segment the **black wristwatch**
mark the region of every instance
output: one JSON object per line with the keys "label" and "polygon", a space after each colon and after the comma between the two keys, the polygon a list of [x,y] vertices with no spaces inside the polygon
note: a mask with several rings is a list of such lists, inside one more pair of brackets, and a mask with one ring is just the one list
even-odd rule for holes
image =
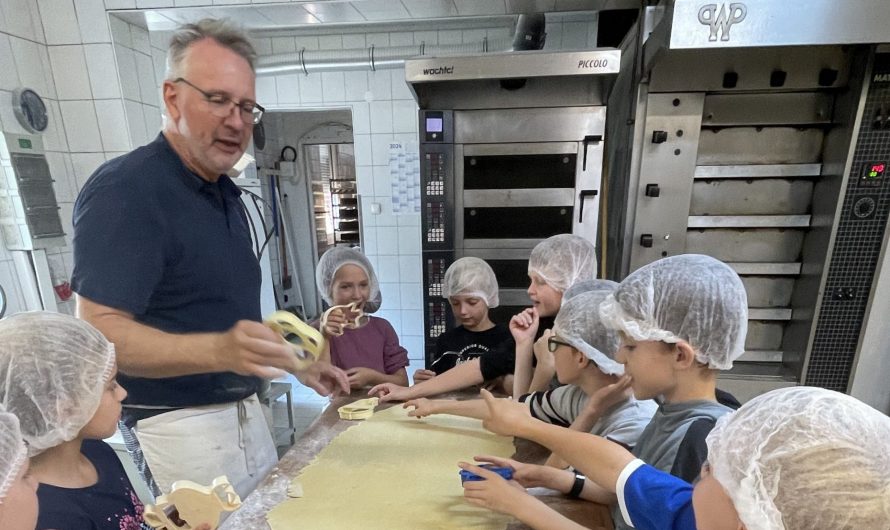
{"label": "black wristwatch", "polygon": [[574,473],[574,482],[572,487],[567,496],[571,498],[578,498],[582,492],[586,478],[584,475],[576,471]]}

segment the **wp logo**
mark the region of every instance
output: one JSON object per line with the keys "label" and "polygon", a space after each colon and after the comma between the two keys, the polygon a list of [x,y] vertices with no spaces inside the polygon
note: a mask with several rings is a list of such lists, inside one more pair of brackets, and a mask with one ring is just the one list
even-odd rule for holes
{"label": "wp logo", "polygon": [[718,4],[707,4],[702,6],[698,13],[698,19],[701,24],[710,26],[710,30],[709,41],[718,41],[718,34],[721,41],[729,41],[730,37],[730,30],[732,25],[745,19],[747,12],[747,7],[742,3],[730,3],[727,11],[726,4],[721,4],[718,11]]}

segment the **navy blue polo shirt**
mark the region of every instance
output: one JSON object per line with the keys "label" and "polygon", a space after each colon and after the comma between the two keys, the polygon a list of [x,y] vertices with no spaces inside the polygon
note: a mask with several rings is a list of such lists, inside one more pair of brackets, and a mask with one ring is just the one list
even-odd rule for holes
{"label": "navy blue polo shirt", "polygon": [[[211,184],[188,169],[161,133],[153,142],[101,165],[82,188],[74,207],[74,255],[73,290],[92,301],[133,314],[136,321],[169,333],[221,332],[230,329],[239,319],[261,321],[260,298],[261,271],[254,253],[247,218],[240,199],[240,189],[226,176]],[[119,375],[119,381],[129,393],[125,405],[174,408],[223,403],[240,400],[258,391],[260,379],[227,372],[154,379]]]}

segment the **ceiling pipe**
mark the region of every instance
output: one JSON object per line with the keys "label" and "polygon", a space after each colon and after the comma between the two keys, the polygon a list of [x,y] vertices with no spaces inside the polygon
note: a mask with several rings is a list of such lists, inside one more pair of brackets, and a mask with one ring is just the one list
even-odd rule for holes
{"label": "ceiling pipe", "polygon": [[393,69],[403,67],[405,60],[413,57],[424,56],[441,56],[542,49],[546,38],[544,14],[518,15],[513,36],[500,39],[491,39],[483,38],[481,42],[449,45],[429,45],[425,43],[409,46],[381,47],[372,46],[365,48],[338,50],[308,50],[304,48],[295,52],[259,57],[256,75],[271,75],[285,73],[301,72],[305,74],[330,71],[369,70]]}

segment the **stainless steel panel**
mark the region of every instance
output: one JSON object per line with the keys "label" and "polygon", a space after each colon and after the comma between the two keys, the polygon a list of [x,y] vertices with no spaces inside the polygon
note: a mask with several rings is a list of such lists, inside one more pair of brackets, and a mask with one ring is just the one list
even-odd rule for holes
{"label": "stainless steel panel", "polygon": [[765,362],[780,363],[782,360],[783,352],[776,350],[749,350],[751,351],[746,351],[734,362]]}
{"label": "stainless steel panel", "polygon": [[691,230],[686,233],[686,241],[685,252],[692,253],[706,254],[727,262],[778,262],[783,263],[794,262],[799,258],[804,237],[804,232],[800,230],[767,229],[751,230],[712,229],[710,230]]}
{"label": "stainless steel panel", "polygon": [[617,74],[620,66],[621,54],[620,50],[608,48],[587,51],[559,52],[526,51],[502,53],[492,53],[454,57],[434,57],[405,60],[405,78],[408,83],[426,83],[438,81],[505,79],[558,76]]}
{"label": "stainless steel panel", "polygon": [[810,225],[810,215],[738,215],[734,216],[720,215],[705,215],[703,216],[688,216],[688,229],[705,228],[804,228]]}
{"label": "stainless steel panel", "polygon": [[606,107],[597,106],[587,107],[540,108],[517,109],[506,112],[502,110],[478,110],[458,111],[454,112],[455,136],[455,143],[467,144],[529,142],[575,142],[583,140],[586,136],[603,135],[605,130]]}
{"label": "stainless steel panel", "polygon": [[587,144],[579,143],[579,154],[576,160],[576,180],[573,199],[572,233],[596,244],[599,219],[600,189],[602,179],[603,157],[603,149],[604,145],[601,141]]}
{"label": "stainless steel panel", "polygon": [[[666,255],[674,255],[686,252],[686,229],[696,156],[699,140],[700,124],[704,93],[678,93],[674,94],[649,94],[642,145],[638,187],[629,191],[629,201],[637,204],[632,229],[630,270],[634,270]],[[654,131],[671,131],[666,142],[656,144],[650,141]],[[660,188],[660,197],[649,197],[644,194],[647,184],[658,184]],[[649,249],[640,245],[642,234],[651,234],[655,242]],[[682,136],[676,131],[683,131]]]}
{"label": "stainless steel panel", "polygon": [[792,315],[792,310],[789,308],[749,308],[748,315],[750,319],[765,321],[772,321],[779,320],[786,321],[791,319]]}
{"label": "stainless steel panel", "polygon": [[801,164],[820,162],[823,134],[820,129],[800,129],[788,127],[770,127],[766,128],[741,127],[714,130],[710,129],[701,131],[697,165],[737,164]]}
{"label": "stainless steel panel", "polygon": [[810,125],[831,123],[833,95],[825,92],[790,93],[749,94],[711,94],[705,97],[702,125],[707,127],[714,126],[734,126],[753,125],[757,126],[774,125]]}
{"label": "stainless steel panel", "polygon": [[752,180],[700,180],[693,183],[690,215],[759,215],[782,214],[789,215],[809,213],[813,189],[813,182],[808,180],[765,179]]}
{"label": "stainless steel panel", "polygon": [[741,179],[764,178],[818,177],[821,173],[822,164],[760,164],[756,165],[730,165],[696,166],[694,178],[699,179],[724,179],[737,178]]}
{"label": "stainless steel panel", "polygon": [[738,275],[786,275],[795,276],[801,273],[801,263],[754,263],[726,262]]}
{"label": "stainless steel panel", "polygon": [[884,0],[784,0],[747,0],[743,2],[702,4],[701,0],[675,0],[671,20],[663,20],[671,25],[670,48],[716,48],[817,45],[828,44],[879,43],[888,41],[886,21],[890,19],[890,4]]}
{"label": "stainless steel panel", "polygon": [[[510,143],[500,144],[467,144],[463,146],[463,157],[485,156],[522,155],[555,154],[576,154],[578,149],[577,140],[570,142],[547,142],[543,141],[537,142]],[[469,123],[465,126],[470,127]]]}
{"label": "stainless steel panel", "polygon": [[[611,76],[574,76],[555,79],[551,77],[531,78],[523,78],[516,83],[524,83],[520,89],[505,88],[500,80],[495,79],[443,81],[434,83],[419,83],[412,85],[417,103],[421,109],[452,109],[457,110],[551,108],[557,105],[561,107],[574,107],[604,104],[613,80]],[[559,85],[559,98],[554,98],[554,83]]]}
{"label": "stainless steel panel", "polygon": [[[752,399],[767,392],[778,389],[796,386],[797,382],[789,377],[770,377],[763,379],[748,376],[742,373],[737,373],[729,372],[721,372],[718,376],[717,386],[721,389],[730,393],[743,404]],[[746,367],[743,363],[739,368]]]}
{"label": "stainless steel panel", "polygon": [[[787,72],[781,91],[798,91],[828,88],[819,86],[819,72],[824,68],[837,69],[838,75],[831,88],[847,86],[849,74],[849,63],[854,51],[838,46],[810,46],[806,47],[783,48],[779,50],[767,48],[696,50],[674,50],[653,56],[655,60],[650,77],[650,92],[680,92],[691,91],[724,92],[776,91],[770,84],[771,71],[780,70]],[[736,85],[731,88],[724,87],[724,76],[726,72],[735,72],[738,76]]]}
{"label": "stainless steel panel", "polygon": [[745,342],[745,350],[780,350],[781,348],[783,333],[783,324],[780,322],[765,322],[748,320],[748,332]]}
{"label": "stainless steel panel", "polygon": [[574,189],[556,188],[537,188],[535,189],[510,189],[488,190],[471,190],[463,192],[463,208],[504,207],[555,206],[572,206],[574,202]]}
{"label": "stainless steel panel", "polygon": [[757,307],[761,308],[774,307],[783,307],[787,308],[790,304],[794,285],[794,278],[780,277],[747,276],[741,278],[746,290],[749,307]]}
{"label": "stainless steel panel", "polygon": [[501,289],[499,292],[499,305],[504,306],[526,306],[531,305],[531,301],[528,295],[527,291],[518,289]]}

